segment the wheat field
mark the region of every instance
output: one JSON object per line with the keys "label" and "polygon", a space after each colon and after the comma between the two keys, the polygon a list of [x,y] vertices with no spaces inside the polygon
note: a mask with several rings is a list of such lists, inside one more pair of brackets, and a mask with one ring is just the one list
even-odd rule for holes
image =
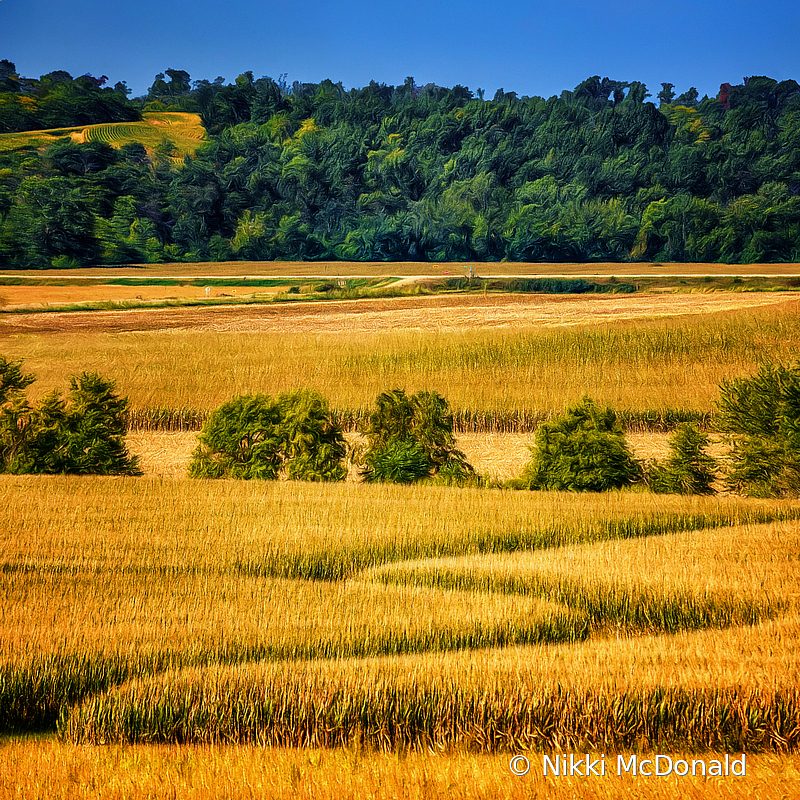
{"label": "wheat field", "polygon": [[[196,430],[137,430],[128,437],[146,472],[138,478],[0,475],[0,795],[15,797],[216,797],[307,797],[790,798],[800,779],[800,620],[797,555],[800,550],[800,505],[797,501],[651,495],[642,491],[578,494],[446,487],[193,480],[185,472]],[[613,314],[552,326],[533,302],[512,307],[405,300],[370,306],[292,308],[275,319],[243,311],[163,315],[186,325],[157,326],[158,314],[110,312],[42,316],[2,321],[0,350],[37,375],[36,393],[64,388],[68,376],[88,368],[115,379],[141,420],[164,413],[192,421],[241,391],[277,392],[303,385],[320,389],[340,411],[363,411],[385,388],[439,389],[460,412],[552,414],[584,393],[640,416],[673,408],[711,413],[720,380],[751,373],[765,357],[791,363],[798,351],[797,300],[774,294],[724,308],[703,296],[693,305],[656,300],[635,319]],[[740,779],[667,778],[650,782],[616,775],[598,780],[542,777],[542,753],[669,753],[709,759],[723,753],[747,753],[748,776]],[[502,433],[460,433],[459,444],[481,471],[501,479],[517,473],[528,457],[531,432]],[[652,431],[628,434],[639,457],[663,457],[666,435]],[[527,776],[512,775],[508,758],[524,752],[535,766]],[[403,314],[442,323],[413,331]]]}
{"label": "wheat field", "polygon": [[[735,307],[724,311],[712,304],[702,313],[692,313],[692,304],[677,309],[669,296],[647,307],[637,320],[591,319],[584,299],[547,300],[544,307],[556,314],[583,308],[582,323],[549,327],[534,302],[490,300],[501,305],[478,306],[479,316],[472,315],[471,298],[394,299],[370,304],[288,304],[256,310],[212,309],[13,315],[0,323],[0,342],[7,358],[24,358],[26,368],[38,375],[32,394],[63,388],[70,375],[92,370],[116,380],[119,391],[129,397],[133,414],[145,417],[166,409],[187,414],[206,413],[237,394],[288,391],[302,385],[321,391],[338,410],[367,409],[386,388],[435,390],[447,397],[453,409],[505,414],[516,411],[544,414],[558,412],[586,394],[623,412],[713,411],[720,381],[753,373],[764,360],[794,362],[800,343],[798,299],[772,295],[753,304],[734,297]],[[441,321],[439,329],[414,330],[410,319]],[[630,301],[612,297],[592,302],[609,311]],[[495,313],[515,312],[503,327],[494,326]],[[677,312],[668,318],[658,317],[661,308]]]}

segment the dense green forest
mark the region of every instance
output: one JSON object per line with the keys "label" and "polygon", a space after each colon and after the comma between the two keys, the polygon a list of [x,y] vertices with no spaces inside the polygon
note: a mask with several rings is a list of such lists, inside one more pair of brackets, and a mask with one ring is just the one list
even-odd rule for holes
{"label": "dense green forest", "polygon": [[73,143],[64,138],[43,150],[25,146],[0,155],[0,266],[11,268],[174,261],[305,259],[452,261],[719,261],[723,262],[800,261],[800,88],[796,82],[754,76],[737,85],[723,84],[717,98],[701,98],[694,88],[677,97],[667,82],[653,99],[643,84],[590,77],[574,89],[548,99],[498,91],[491,100],[464,87],[371,84],[348,90],[333,82],[291,84],[245,73],[232,83],[195,81],[182,69],[158,75],[146,97],[129,99],[125,84],[103,89],[103,80],[54,72],[35,81],[20,78],[5,60],[0,69],[0,130],[21,130],[35,123],[52,127],[86,121],[136,119],[143,110],[196,111],[209,136],[196,153],[176,163],[168,144],[151,151],[133,143],[116,150],[101,142]]}

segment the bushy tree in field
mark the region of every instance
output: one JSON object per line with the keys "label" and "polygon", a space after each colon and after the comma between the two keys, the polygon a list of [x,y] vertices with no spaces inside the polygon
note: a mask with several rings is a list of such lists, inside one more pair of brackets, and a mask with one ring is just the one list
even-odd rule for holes
{"label": "bushy tree in field", "polygon": [[129,455],[124,444],[124,437],[127,429],[126,416],[128,401],[116,395],[114,382],[102,378],[96,373],[85,373],[70,380],[70,391],[66,408],[66,423],[63,429],[64,471],[79,474],[135,474],[139,473],[137,460]]}
{"label": "bushy tree in field", "polygon": [[280,403],[284,418],[283,429],[285,439],[284,450],[287,475],[290,479],[314,481],[343,481],[347,473],[345,465],[347,447],[339,424],[333,421],[330,409],[325,399],[315,391],[300,390],[281,396]]}
{"label": "bushy tree in field", "polygon": [[34,375],[22,373],[21,361],[9,361],[4,357],[0,355],[0,405],[4,405],[14,393],[24,391],[35,379]]}
{"label": "bushy tree in field", "polygon": [[22,374],[20,362],[10,362],[0,357],[0,470],[16,474],[68,473],[73,474],[140,474],[137,459],[129,454],[125,446],[127,400],[116,396],[114,383],[104,379],[95,373],[85,373],[71,379],[69,396],[65,399],[56,391],[44,395],[35,406],[29,405],[23,390],[33,382],[33,376]]}
{"label": "bushy tree in field", "polygon": [[531,462],[527,465],[520,477],[509,482],[510,488],[527,489],[601,491],[618,488],[631,484],[640,477],[641,470],[628,448],[622,428],[618,424],[613,409],[599,407],[586,396],[581,402],[558,417],[539,426],[536,432]]}
{"label": "bushy tree in field", "polygon": [[706,452],[709,440],[708,435],[700,431],[696,424],[684,423],[676,429],[669,441],[671,452],[665,463],[661,464],[657,463],[650,469],[647,477],[649,488],[655,493],[686,494],[710,494],[714,492],[712,484],[717,475],[717,461]]}
{"label": "bushy tree in field", "polygon": [[394,389],[380,394],[376,399],[375,407],[362,431],[367,443],[363,457],[363,477],[370,482],[380,481],[400,483],[412,483],[442,472],[448,476],[448,482],[457,483],[475,474],[463,453],[456,448],[452,413],[445,398],[435,392],[422,391],[408,396],[403,389]]}
{"label": "bushy tree in field", "polygon": [[222,405],[212,413],[199,437],[199,443],[193,455],[189,470],[190,477],[213,478],[276,479],[282,476],[293,479],[316,481],[339,481],[346,477],[346,445],[340,426],[333,419],[327,403],[321,395],[308,389],[272,397],[261,394],[240,396]]}
{"label": "bushy tree in field", "polygon": [[754,376],[722,382],[720,389],[720,398],[717,402],[720,429],[727,433],[732,447],[732,463],[727,479],[729,487],[750,496],[762,497],[800,495],[800,364],[790,367],[765,363]]}

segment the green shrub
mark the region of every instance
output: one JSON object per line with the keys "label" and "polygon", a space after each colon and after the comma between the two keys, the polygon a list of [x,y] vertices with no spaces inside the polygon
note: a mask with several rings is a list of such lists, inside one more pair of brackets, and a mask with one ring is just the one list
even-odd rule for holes
{"label": "green shrub", "polygon": [[128,453],[125,444],[127,400],[119,398],[114,392],[115,384],[94,373],[85,373],[70,380],[70,393],[65,401],[57,391],[43,396],[35,407],[30,405],[24,395],[24,390],[33,380],[33,376],[21,373],[21,362],[10,362],[0,359],[0,456],[0,470],[16,474],[141,474],[137,459]]}
{"label": "green shrub", "polygon": [[366,456],[367,470],[366,479],[371,482],[389,482],[405,484],[409,484],[430,476],[434,471],[434,466],[422,445],[412,439],[393,439],[382,447],[369,451]]}
{"label": "green shrub", "polygon": [[347,447],[340,425],[334,421],[326,400],[318,393],[308,390],[300,390],[295,392],[280,395],[279,402],[283,416],[284,454],[287,476],[291,479],[311,481],[340,481],[345,479],[347,472],[344,464],[347,454]]}
{"label": "green shrub", "polygon": [[762,497],[800,495],[800,364],[789,368],[782,365],[764,364],[756,375],[723,382],[720,388],[720,398],[717,403],[719,428],[726,433],[732,448],[731,467],[726,480],[729,488],[751,496]]}
{"label": "green shrub", "polygon": [[275,479],[282,476],[293,479],[316,481],[339,481],[346,477],[345,459],[347,450],[340,426],[333,421],[328,404],[322,396],[312,390],[301,390],[274,398],[262,394],[240,396],[222,405],[211,414],[202,431],[189,468],[190,477],[210,478]]}
{"label": "green shrub", "polygon": [[22,361],[9,362],[5,357],[0,356],[0,406],[4,405],[15,393],[21,392],[35,380],[34,376],[30,374],[23,374],[21,367]]}
{"label": "green shrub", "polygon": [[365,480],[410,483],[433,476],[445,468],[453,476],[458,472],[465,476],[475,474],[463,453],[457,449],[453,429],[453,416],[446,399],[436,392],[421,391],[409,396],[399,388],[379,394],[375,407],[362,431],[368,443],[362,458],[364,467],[361,473]]}
{"label": "green shrub", "polygon": [[603,491],[628,485],[640,478],[641,470],[628,448],[623,432],[612,409],[602,409],[586,396],[579,404],[567,410],[565,414],[537,427],[531,461],[520,476],[506,484],[512,488],[525,489]]}
{"label": "green shrub", "polygon": [[714,490],[712,484],[717,476],[717,462],[705,452],[708,445],[708,435],[700,431],[695,424],[684,423],[676,429],[669,442],[671,452],[665,464],[656,464],[649,470],[648,483],[650,490],[657,493],[682,494],[712,494]]}

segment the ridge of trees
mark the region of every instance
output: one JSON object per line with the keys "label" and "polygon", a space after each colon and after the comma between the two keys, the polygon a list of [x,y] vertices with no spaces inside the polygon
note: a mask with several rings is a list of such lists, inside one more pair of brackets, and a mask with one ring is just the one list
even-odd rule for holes
{"label": "ridge of trees", "polygon": [[[644,84],[593,76],[555,98],[523,97],[499,89],[491,101],[465,87],[418,86],[410,77],[399,87],[376,83],[346,91],[340,82],[293,83],[245,73],[231,83],[192,80],[187,71],[170,69],[157,76],[146,97],[127,101],[124,87],[87,89],[99,96],[108,91],[134,109],[198,112],[209,137],[196,154],[175,165],[169,144],[149,151],[135,144],[115,150],[101,143],[58,142],[44,152],[24,148],[0,156],[0,267],[13,268],[172,261],[262,260],[565,261],[702,261],[730,263],[800,261],[800,85],[756,76],[738,85],[722,84],[718,98],[699,98],[695,88],[676,96],[672,85],[664,82],[654,104]],[[0,96],[31,97],[31,91],[1,93],[19,79],[0,70]],[[55,81],[50,75],[50,95],[89,78]]]}
{"label": "ridge of trees", "polygon": [[15,63],[3,58],[0,62],[0,133],[38,130],[141,119],[141,112],[126,98],[130,91],[123,81],[112,87],[104,86],[108,80],[106,76],[95,77],[87,74],[74,78],[67,71],[59,70],[43,75],[39,79],[23,78],[17,73]]}

